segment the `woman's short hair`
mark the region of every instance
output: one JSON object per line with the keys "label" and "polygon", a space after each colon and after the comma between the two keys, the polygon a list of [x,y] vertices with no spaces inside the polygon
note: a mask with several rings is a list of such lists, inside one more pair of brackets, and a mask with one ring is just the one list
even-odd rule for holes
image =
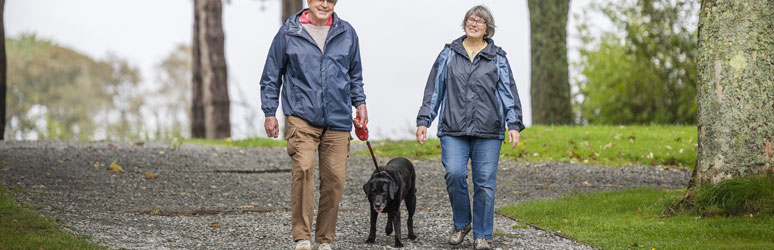
{"label": "woman's short hair", "polygon": [[484,38],[490,38],[494,36],[495,32],[495,27],[496,29],[495,22],[493,16],[488,8],[482,5],[472,7],[470,10],[468,10],[462,22],[462,27],[464,31],[466,25],[467,19],[474,14],[481,18],[485,21],[486,27]]}

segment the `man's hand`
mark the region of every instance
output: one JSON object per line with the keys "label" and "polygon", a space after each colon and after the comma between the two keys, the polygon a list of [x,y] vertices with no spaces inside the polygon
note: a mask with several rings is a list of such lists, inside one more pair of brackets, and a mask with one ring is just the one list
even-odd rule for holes
{"label": "man's hand", "polygon": [[520,135],[519,131],[515,130],[509,130],[508,135],[510,144],[511,142],[512,144],[512,149],[513,149],[517,146],[520,139]]}
{"label": "man's hand", "polygon": [[279,133],[278,121],[277,120],[275,116],[267,116],[265,120],[265,128],[267,136],[270,137],[277,138]]}
{"label": "man's hand", "polygon": [[424,145],[427,135],[427,127],[425,126],[418,126],[416,132],[417,142],[418,142],[423,145]]}
{"label": "man's hand", "polygon": [[368,121],[368,117],[366,105],[362,104],[357,107],[356,113],[356,117],[359,119],[360,123],[356,122],[353,119],[353,125],[358,128],[362,128],[367,125]]}

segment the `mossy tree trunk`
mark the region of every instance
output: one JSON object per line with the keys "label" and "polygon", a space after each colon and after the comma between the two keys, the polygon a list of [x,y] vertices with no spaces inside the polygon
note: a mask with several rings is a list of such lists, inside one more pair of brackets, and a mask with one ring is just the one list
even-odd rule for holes
{"label": "mossy tree trunk", "polygon": [[227,68],[224,49],[224,37],[222,18],[222,0],[194,0],[194,23],[192,80],[193,86],[192,109],[192,137],[199,138],[223,138],[230,137],[230,120],[229,116],[230,104],[228,93],[227,76]]}
{"label": "mossy tree trunk", "polygon": [[529,0],[528,4],[530,15],[531,39],[531,93],[532,115],[533,124],[568,124],[573,123],[573,116],[571,104],[571,93],[569,79],[566,40],[566,30],[569,7],[569,0]]}
{"label": "mossy tree trunk", "polygon": [[703,0],[699,17],[698,102],[698,156],[691,180],[683,202],[692,200],[695,189],[703,184],[720,182],[727,179],[752,175],[773,174],[774,144],[774,31],[774,0],[739,0],[729,1]]}

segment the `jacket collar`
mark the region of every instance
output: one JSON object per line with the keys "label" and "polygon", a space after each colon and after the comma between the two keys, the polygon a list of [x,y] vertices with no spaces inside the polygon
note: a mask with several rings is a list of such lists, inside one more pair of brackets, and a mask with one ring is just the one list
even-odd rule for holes
{"label": "jacket collar", "polygon": [[[287,25],[290,32],[300,32],[302,28],[301,26],[300,19],[301,16],[304,12],[309,10],[309,8],[304,8],[296,13],[285,20],[285,25]],[[331,25],[331,33],[339,26],[340,26],[341,21],[335,12],[332,15],[333,22]]]}
{"label": "jacket collar", "polygon": [[[505,52],[499,47],[495,45],[493,39],[489,38],[484,38],[488,45],[479,53],[483,57],[489,60],[494,60],[497,54],[500,53],[504,54]],[[462,42],[466,37],[466,35],[462,35],[462,36],[456,39],[449,44],[447,44],[452,50],[459,54],[464,55],[467,59],[468,55],[463,45]]]}

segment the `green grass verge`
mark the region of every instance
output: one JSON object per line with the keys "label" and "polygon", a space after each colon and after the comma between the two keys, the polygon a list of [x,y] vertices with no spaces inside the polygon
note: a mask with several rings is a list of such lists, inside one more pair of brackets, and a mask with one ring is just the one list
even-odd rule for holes
{"label": "green grass verge", "polygon": [[501,208],[500,212],[524,221],[555,231],[596,247],[606,249],[628,249],[633,248],[654,249],[774,249],[774,216],[760,215],[737,217],[703,217],[687,214],[680,214],[669,217],[661,217],[667,206],[679,200],[686,190],[669,190],[635,189],[625,191],[571,195],[557,200],[528,202]]}
{"label": "green grass verge", "polygon": [[49,217],[45,217],[26,211],[19,205],[12,201],[6,191],[0,186],[0,249],[106,249],[106,248],[93,245],[83,240],[85,236],[77,237],[65,232]]}
{"label": "green grass verge", "polygon": [[[606,166],[641,165],[662,165],[688,169],[695,164],[697,153],[697,134],[695,126],[665,126],[655,125],[651,126],[535,126],[528,128],[522,132],[519,146],[513,150],[505,139],[501,152],[503,159],[532,163],[543,162],[560,162],[581,163]],[[375,155],[388,157],[401,156],[419,159],[435,159],[441,157],[440,139],[429,139],[424,146],[414,141],[385,141],[373,143]],[[356,155],[369,155],[368,150],[355,152]]]}
{"label": "green grass verge", "polygon": [[700,187],[696,193],[696,201],[695,208],[698,213],[705,215],[723,215],[730,216],[747,214],[752,213],[760,213],[774,215],[774,176],[770,175],[764,176],[754,176],[730,179],[722,181],[716,184],[710,184]]}
{"label": "green grass verge", "polygon": [[183,142],[186,143],[203,144],[217,146],[227,147],[244,148],[267,147],[286,147],[286,140],[278,140],[266,138],[251,138],[243,140],[232,140],[229,138],[226,139],[184,139]]}

